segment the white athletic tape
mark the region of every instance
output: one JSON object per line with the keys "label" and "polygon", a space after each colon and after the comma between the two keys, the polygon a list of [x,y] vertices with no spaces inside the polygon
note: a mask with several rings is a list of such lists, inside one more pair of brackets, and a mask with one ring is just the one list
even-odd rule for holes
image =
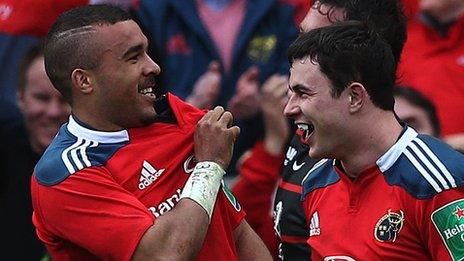
{"label": "white athletic tape", "polygon": [[205,209],[211,220],[216,198],[221,182],[223,175],[225,175],[225,172],[220,165],[214,162],[207,161],[203,161],[196,164],[194,169],[186,183],[181,194],[181,198],[190,198],[196,202]]}

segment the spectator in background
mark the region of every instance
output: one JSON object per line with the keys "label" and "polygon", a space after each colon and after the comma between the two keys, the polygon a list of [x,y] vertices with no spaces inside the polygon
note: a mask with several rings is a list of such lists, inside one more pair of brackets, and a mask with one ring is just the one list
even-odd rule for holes
{"label": "spectator in background", "polygon": [[[36,45],[45,34],[58,15],[62,12],[76,6],[87,4],[89,0],[71,0],[67,1],[57,0],[0,0],[0,66],[2,69],[0,72],[0,103],[8,105],[14,115],[13,117],[19,119],[20,115],[16,100],[16,92],[18,84],[18,69],[19,61],[32,46]],[[0,118],[11,118],[11,115],[7,115],[4,111],[0,111]]]}
{"label": "spectator in background", "polygon": [[[254,146],[252,150],[244,153],[238,162],[238,169],[239,175],[235,181],[232,188],[233,192],[241,202],[242,206],[247,212],[247,220],[252,227],[258,234],[275,257],[277,256],[277,251],[278,239],[274,232],[272,219],[270,215],[271,213],[274,191],[280,177],[280,173],[284,159],[283,150],[287,147],[291,130],[288,122],[283,113],[283,109],[285,105],[288,82],[288,77],[283,75],[279,76],[275,75],[269,78],[263,85],[261,92],[259,101],[264,123],[264,137],[262,141],[258,141]],[[299,208],[299,204],[294,204],[291,208]],[[284,233],[289,232],[285,228]],[[300,202],[296,199],[294,203]],[[301,256],[302,260],[306,257]],[[301,225],[304,226],[303,220]],[[297,254],[305,254],[301,252]]]}
{"label": "spectator in background", "polygon": [[[300,200],[302,190],[301,181],[316,161],[308,156],[309,147],[300,139],[304,131],[299,130],[297,135],[294,135],[285,154],[281,150],[279,156],[263,145],[268,143],[267,138],[272,137],[280,137],[280,142],[272,141],[276,144],[286,144],[286,130],[278,125],[269,125],[264,128],[266,133],[263,143],[258,143],[249,154],[247,153],[243,158],[240,170],[240,176],[233,188],[234,193],[240,201],[247,212],[249,221],[267,244],[272,253],[284,260],[307,260],[310,251],[306,241],[309,234],[309,229]],[[319,27],[326,26],[341,20],[359,20],[366,21],[374,27],[391,44],[396,63],[399,60],[406,36],[406,21],[402,11],[402,6],[398,0],[384,0],[380,1],[362,0],[347,1],[327,0],[313,1],[313,5],[300,25],[300,32],[306,32]],[[274,228],[278,237],[272,237],[270,212],[273,192],[278,183],[278,188],[274,203]],[[263,113],[264,118],[273,116],[274,121],[280,121],[281,115]],[[271,136],[266,134],[277,132],[281,134]],[[280,109],[276,105],[275,110]]]}
{"label": "spectator in background", "polygon": [[395,86],[393,89],[393,93],[395,100],[395,105],[394,109],[399,119],[405,122],[410,126],[414,128],[418,133],[430,135],[436,137],[440,137],[440,125],[437,116],[435,107],[432,102],[416,90],[407,86]]}
{"label": "spectator in background", "polygon": [[[259,111],[258,92],[265,80],[275,73],[288,74],[288,63],[285,56],[286,49],[297,34],[294,17],[294,5],[277,0],[158,0],[141,0],[136,10],[137,17],[152,41],[151,54],[163,67],[161,84],[164,88],[197,106],[207,108],[215,104],[227,105],[236,119],[244,134],[237,139],[233,161],[255,142],[257,136],[262,135],[262,123],[255,118]],[[235,164],[231,163],[228,173],[233,172]]]}
{"label": "spectator in background", "polygon": [[400,84],[411,86],[433,102],[436,108],[442,131],[442,138],[453,147],[460,150],[464,150],[464,122],[462,114],[462,107],[464,103],[464,51],[464,1],[458,0],[418,0],[418,12],[409,23],[408,32],[408,37],[399,70]]}
{"label": "spectator in background", "polygon": [[128,8],[133,0],[34,0],[0,0],[0,68],[3,68],[0,72],[0,102],[11,108],[9,114],[4,111],[0,111],[0,119],[5,120],[8,118],[20,118],[20,114],[16,102],[16,88],[18,85],[18,63],[27,50],[38,43],[48,30],[59,14],[69,9],[77,6],[89,4],[108,3]]}
{"label": "spectator in background", "polygon": [[[17,91],[18,102],[22,115],[22,120],[12,119],[1,122],[0,127],[0,151],[1,158],[0,163],[1,180],[0,195],[0,221],[3,240],[1,245],[0,256],[6,260],[38,260],[45,255],[45,249],[36,236],[31,220],[32,212],[30,185],[30,181],[34,166],[44,151],[56,134],[61,124],[65,122],[70,112],[70,108],[59,93],[52,85],[45,72],[43,53],[40,46],[34,46],[26,54],[20,62],[19,75],[19,83]],[[10,104],[1,104],[3,110]]]}

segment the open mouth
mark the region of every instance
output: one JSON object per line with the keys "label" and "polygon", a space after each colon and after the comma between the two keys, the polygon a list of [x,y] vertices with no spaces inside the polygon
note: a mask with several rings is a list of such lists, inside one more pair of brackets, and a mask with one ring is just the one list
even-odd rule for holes
{"label": "open mouth", "polygon": [[297,123],[297,127],[298,127],[297,131],[297,135],[300,137],[300,141],[305,144],[309,144],[309,138],[311,137],[314,132],[314,125],[305,123]]}
{"label": "open mouth", "polygon": [[140,86],[140,83],[138,86],[138,93],[143,94],[141,95],[146,95],[151,97],[156,98],[156,95],[154,93],[154,88],[150,86],[148,87],[144,87]]}

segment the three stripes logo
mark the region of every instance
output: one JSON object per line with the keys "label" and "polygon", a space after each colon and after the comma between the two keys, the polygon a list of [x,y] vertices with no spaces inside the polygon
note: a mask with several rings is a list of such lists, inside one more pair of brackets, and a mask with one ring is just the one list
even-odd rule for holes
{"label": "three stripes logo", "polygon": [[434,189],[438,193],[448,189],[457,187],[455,180],[449,171],[446,167],[430,149],[423,141],[416,137],[406,148],[404,151],[404,154],[418,171],[427,181]]}
{"label": "three stripes logo", "polygon": [[69,147],[64,150],[61,155],[62,160],[70,174],[72,174],[86,167],[90,167],[91,163],[87,155],[87,149],[90,147],[96,147],[98,144],[98,142],[86,140],[79,137],[76,142]]}
{"label": "three stripes logo", "polygon": [[141,174],[138,187],[140,190],[144,190],[145,188],[149,186],[161,176],[165,170],[165,169],[156,170],[150,163],[144,160],[142,166]]}
{"label": "three stripes logo", "polygon": [[286,159],[284,161],[284,165],[288,165],[289,162],[293,160],[293,159],[296,155],[297,154],[297,150],[294,148],[290,146],[287,151],[286,154]]}
{"label": "three stripes logo", "polygon": [[310,225],[310,236],[320,235],[320,225],[319,218],[317,210],[316,212],[314,212],[311,218]]}

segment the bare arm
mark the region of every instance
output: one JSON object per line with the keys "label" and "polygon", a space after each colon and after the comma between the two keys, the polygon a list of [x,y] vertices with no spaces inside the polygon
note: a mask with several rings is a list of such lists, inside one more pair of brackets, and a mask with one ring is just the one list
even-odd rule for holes
{"label": "bare arm", "polygon": [[235,242],[238,254],[239,260],[273,260],[268,250],[261,239],[259,237],[252,229],[246,221],[244,220],[234,231]]}
{"label": "bare arm", "polygon": [[186,260],[193,259],[200,248],[203,242],[209,223],[209,218],[204,209],[192,200],[186,199],[182,199],[175,208],[157,219],[155,224],[148,229],[140,242],[133,256],[133,260]]}
{"label": "bare arm", "polygon": [[196,176],[197,167],[206,161],[218,163],[223,170],[227,167],[230,161],[235,140],[239,133],[239,128],[235,126],[228,128],[232,121],[232,116],[221,107],[217,107],[208,113],[198,122],[195,134],[195,157],[200,161],[184,187],[179,203],[172,210],[158,218],[153,226],[148,229],[142,238],[133,256],[133,260],[193,260],[201,247],[209,225],[211,213],[224,171],[210,171],[203,175],[205,168],[199,168]]}

